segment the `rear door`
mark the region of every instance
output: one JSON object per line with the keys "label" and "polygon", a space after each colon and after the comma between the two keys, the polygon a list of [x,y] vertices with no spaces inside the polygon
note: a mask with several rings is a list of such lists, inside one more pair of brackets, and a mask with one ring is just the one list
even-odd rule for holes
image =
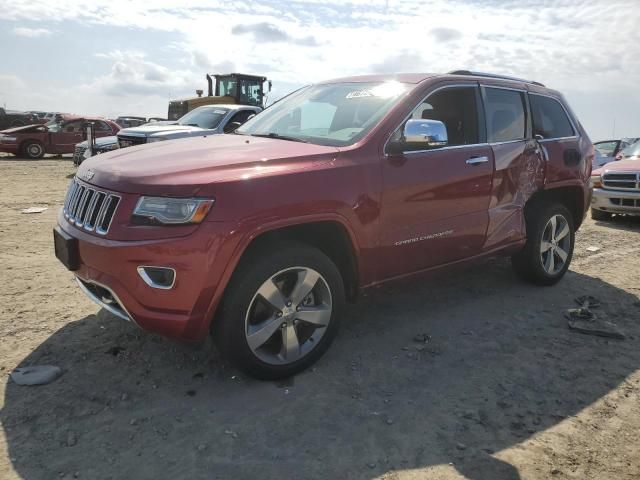
{"label": "rear door", "polygon": [[583,148],[580,144],[580,140],[577,129],[565,108],[557,98],[537,93],[529,92],[529,99],[531,104],[533,123],[533,132],[540,144],[547,166],[547,183],[568,182],[578,181],[584,177],[585,163],[582,152]]}
{"label": "rear door", "polygon": [[525,89],[488,85],[483,85],[482,90],[486,114],[487,135],[495,160],[495,171],[488,214],[489,218],[486,241],[483,250],[490,251],[523,239],[525,235],[524,206],[528,199],[544,185],[544,164],[540,149],[536,141],[532,136],[526,93]]}
{"label": "rear door", "polygon": [[[448,137],[448,145],[418,152],[407,147],[402,154],[387,154],[383,160],[383,192],[381,214],[381,241],[383,256],[379,274],[382,279],[417,271],[475,255],[481,251],[488,222],[487,211],[490,199],[493,170],[493,156],[491,148],[486,144],[481,112],[482,106],[477,84],[444,86],[432,92],[414,109],[409,118],[438,120],[445,124]],[[396,135],[404,128],[404,121],[398,128]]]}

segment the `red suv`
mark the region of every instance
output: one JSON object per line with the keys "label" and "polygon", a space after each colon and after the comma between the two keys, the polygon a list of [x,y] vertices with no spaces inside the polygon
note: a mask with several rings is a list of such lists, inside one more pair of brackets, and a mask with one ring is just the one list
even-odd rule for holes
{"label": "red suv", "polygon": [[572,257],[575,230],[580,226],[590,203],[589,181],[594,148],[561,94],[535,82],[458,70],[447,75],[415,74],[352,77],[323,82],[298,90],[248,121],[233,134],[160,142],[111,152],[83,163],[71,184],[54,233],[56,255],[75,274],[80,288],[99,305],[147,330],[193,342],[211,333],[222,352],[244,371],[259,378],[286,377],[308,366],[325,352],[337,331],[344,304],[366,289],[489,255],[511,255],[516,273],[539,285],[553,285],[566,273]]}

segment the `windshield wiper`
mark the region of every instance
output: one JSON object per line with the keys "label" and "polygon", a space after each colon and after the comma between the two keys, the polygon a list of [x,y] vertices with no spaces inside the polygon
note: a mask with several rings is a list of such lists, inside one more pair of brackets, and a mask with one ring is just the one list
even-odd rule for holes
{"label": "windshield wiper", "polygon": [[309,141],[305,140],[295,137],[283,135],[273,132],[269,132],[271,133],[261,134],[250,134],[251,136],[269,138],[281,139],[282,140],[298,142],[305,143],[310,143]]}

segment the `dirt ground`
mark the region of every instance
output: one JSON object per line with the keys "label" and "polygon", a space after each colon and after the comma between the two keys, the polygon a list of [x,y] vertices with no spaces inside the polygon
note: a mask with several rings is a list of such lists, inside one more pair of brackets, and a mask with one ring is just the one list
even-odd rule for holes
{"label": "dirt ground", "polygon": [[[244,377],[223,362],[208,344],[188,347],[141,331],[101,310],[82,295],[70,274],[53,256],[51,230],[74,168],[67,158],[32,162],[0,158],[0,390],[0,478],[32,480],[62,478],[101,479],[456,479],[640,479],[640,220],[622,218],[606,224],[588,220],[579,232],[571,270],[558,286],[535,288],[516,279],[506,259],[491,260],[465,270],[380,292],[349,307],[342,330],[329,352],[315,367],[284,383],[260,382]],[[604,303],[597,313],[616,323],[628,336],[623,341],[589,336],[568,329],[563,313],[583,294],[593,295]],[[18,386],[7,377],[16,366],[51,364],[63,367],[64,375],[50,385],[35,387]],[[32,206],[49,207],[44,213],[27,215],[20,210]],[[426,334],[427,343],[414,341],[418,334]]]}

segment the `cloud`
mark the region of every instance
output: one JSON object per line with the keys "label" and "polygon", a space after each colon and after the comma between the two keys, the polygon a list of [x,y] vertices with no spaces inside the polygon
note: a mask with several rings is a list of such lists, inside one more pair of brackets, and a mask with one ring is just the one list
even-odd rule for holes
{"label": "cloud", "polygon": [[413,72],[418,72],[423,70],[426,62],[420,55],[412,52],[405,51],[387,57],[382,62],[371,65],[369,69],[372,73],[388,74],[392,73]]}
{"label": "cloud", "polygon": [[[391,73],[403,71],[447,72],[456,68],[501,73],[540,81],[578,100],[573,109],[586,113],[582,123],[597,132],[623,110],[639,111],[636,80],[640,74],[640,57],[636,54],[640,37],[634,0],[622,0],[609,4],[601,0],[457,0],[453,9],[450,0],[431,0],[425,11],[424,0],[304,0],[266,0],[252,4],[214,0],[154,0],[152,9],[146,3],[121,0],[93,0],[88,3],[75,0],[1,0],[3,14],[0,23],[0,37],[14,35],[13,28],[26,26],[56,32],[47,38],[51,48],[33,52],[33,62],[49,63],[47,85],[9,48],[3,73],[18,76],[27,86],[23,91],[47,94],[42,103],[59,102],[52,108],[100,114],[100,109],[130,111],[138,100],[145,113],[162,113],[170,96],[191,95],[196,88],[206,88],[203,74],[236,71],[265,75],[274,82],[273,98],[289,89],[319,80],[368,73]],[[124,53],[133,44],[141,51],[100,59],[83,57],[69,63],[67,46],[89,32],[104,42],[94,41],[91,45],[113,45]],[[87,90],[82,96],[64,93],[71,73]],[[616,94],[598,113],[587,99],[602,98],[612,91]],[[25,102],[24,108],[36,108],[33,94],[11,96],[11,102]],[[632,120],[628,127],[628,136],[640,130],[640,120]],[[615,35],[603,35],[603,18],[614,27]],[[156,40],[165,36],[172,38],[171,44]],[[58,67],[65,68],[66,75],[55,73]]]}
{"label": "cloud", "polygon": [[48,36],[53,33],[51,30],[43,28],[35,28],[17,27],[12,30],[13,35],[30,38],[36,38]]}
{"label": "cloud", "polygon": [[455,29],[443,27],[439,27],[437,28],[433,28],[430,33],[436,41],[441,43],[450,42],[458,39],[462,37],[462,33]]}
{"label": "cloud", "polygon": [[282,29],[273,24],[266,22],[261,22],[248,25],[240,24],[233,26],[231,30],[232,34],[237,35],[252,35],[254,40],[257,42],[276,43],[281,42],[287,42],[305,46],[318,46],[317,40],[311,35],[301,38],[297,38],[287,33]]}

